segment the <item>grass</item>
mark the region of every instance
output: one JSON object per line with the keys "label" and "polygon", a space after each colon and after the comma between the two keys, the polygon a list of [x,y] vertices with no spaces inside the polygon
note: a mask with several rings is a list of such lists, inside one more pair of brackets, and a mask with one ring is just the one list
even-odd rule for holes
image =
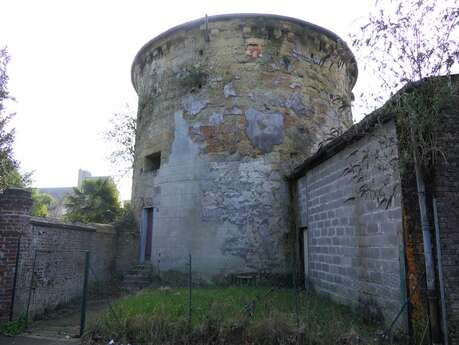
{"label": "grass", "polygon": [[25,329],[27,325],[27,321],[25,316],[21,316],[17,319],[9,322],[4,323],[0,325],[0,334],[9,336],[13,336],[22,333]]}
{"label": "grass", "polygon": [[192,295],[192,321],[190,326],[188,319],[188,290],[180,288],[146,289],[137,294],[122,298],[113,305],[113,311],[109,311],[90,326],[86,339],[87,343],[106,343],[111,339],[132,345],[147,344],[296,344],[298,333],[304,333],[305,343],[322,345],[329,344],[351,344],[356,343],[371,344],[375,329],[365,325],[361,321],[348,307],[334,303],[327,299],[314,294],[306,295],[303,291],[298,294],[299,323],[297,324],[294,295],[292,289],[285,289],[226,287],[210,288],[194,288]]}

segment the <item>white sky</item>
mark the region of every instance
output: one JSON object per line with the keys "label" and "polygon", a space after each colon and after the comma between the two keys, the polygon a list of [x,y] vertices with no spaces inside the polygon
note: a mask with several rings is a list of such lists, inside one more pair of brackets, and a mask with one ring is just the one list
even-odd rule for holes
{"label": "white sky", "polygon": [[[269,13],[296,17],[324,27],[336,33],[348,42],[348,34],[357,19],[366,16],[374,0],[320,0],[282,1],[236,0],[153,1],[52,0],[2,0],[0,7],[0,46],[6,45],[11,56],[8,72],[10,92],[18,101],[8,109],[17,112],[13,124],[16,128],[15,155],[25,171],[34,170],[34,186],[41,187],[75,186],[77,182],[77,172],[79,168],[87,169],[94,175],[111,175],[115,171],[107,159],[110,148],[101,136],[114,112],[123,111],[127,102],[136,110],[137,98],[130,81],[130,67],[136,53],[147,41],[171,27],[203,16],[228,13]],[[130,199],[130,179],[126,178],[118,184],[123,199]],[[362,79],[362,72],[353,93],[358,94]]]}

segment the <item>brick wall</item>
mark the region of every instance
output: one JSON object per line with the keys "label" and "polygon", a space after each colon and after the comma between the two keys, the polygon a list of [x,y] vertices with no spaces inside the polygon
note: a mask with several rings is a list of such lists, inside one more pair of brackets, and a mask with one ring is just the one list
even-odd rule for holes
{"label": "brick wall", "polygon": [[[34,315],[68,302],[72,299],[81,296],[85,261],[85,251],[89,251],[91,268],[89,276],[91,282],[106,282],[112,279],[118,267],[125,272],[135,264],[138,254],[136,250],[137,238],[133,236],[126,238],[122,236],[125,248],[120,256],[117,250],[119,237],[112,225],[95,224],[88,226],[69,224],[50,219],[29,217],[31,203],[30,193],[20,189],[7,189],[0,197],[0,303],[0,322],[8,319],[11,304],[17,248],[20,238],[20,247],[18,263],[16,292],[14,304],[14,315],[18,316],[26,311],[30,294],[30,314]],[[125,249],[132,248],[131,256]]]}
{"label": "brick wall", "polygon": [[[115,248],[116,234],[111,226],[77,226],[36,218],[31,218],[30,227],[21,239],[21,248],[18,272],[17,293],[15,301],[15,314],[18,315],[26,311],[30,287],[32,287],[32,291],[30,303],[30,311],[32,315],[41,313],[46,309],[51,309],[60,304],[64,304],[76,297],[81,297],[82,290],[86,250],[90,252],[90,283],[97,281],[105,282],[111,279],[115,266]],[[35,263],[33,281],[31,286],[31,275],[34,259]]]}
{"label": "brick wall", "polygon": [[439,139],[439,144],[447,158],[447,162],[441,161],[435,176],[434,194],[437,200],[438,216],[439,226],[440,230],[442,262],[444,274],[446,301],[446,308],[448,316],[448,329],[450,344],[459,344],[459,94],[457,93],[451,100],[450,106],[443,111],[442,122],[443,127]]}
{"label": "brick wall", "polygon": [[[398,169],[390,164],[397,156],[396,134],[394,123],[390,121],[318,165],[309,169],[303,177],[298,180],[299,218],[299,226],[305,228],[306,256],[306,265],[307,277],[315,289],[339,302],[363,309],[368,317],[374,320],[390,322],[396,315],[405,299],[404,274],[402,227],[402,217],[399,188],[400,184]],[[384,205],[378,206],[377,198]],[[365,189],[367,193],[360,194]]]}
{"label": "brick wall", "polygon": [[10,313],[13,290],[13,283],[17,250],[19,238],[21,234],[28,226],[29,214],[32,204],[30,193],[20,189],[8,189],[0,197],[0,293],[0,322],[7,321]]}

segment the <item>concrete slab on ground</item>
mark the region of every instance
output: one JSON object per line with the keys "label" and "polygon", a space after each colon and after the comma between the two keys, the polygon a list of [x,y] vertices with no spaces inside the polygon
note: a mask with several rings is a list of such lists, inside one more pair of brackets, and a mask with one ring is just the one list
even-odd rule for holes
{"label": "concrete slab on ground", "polygon": [[43,338],[27,336],[20,336],[8,337],[0,335],[0,345],[75,345],[80,343],[79,339],[59,339]]}

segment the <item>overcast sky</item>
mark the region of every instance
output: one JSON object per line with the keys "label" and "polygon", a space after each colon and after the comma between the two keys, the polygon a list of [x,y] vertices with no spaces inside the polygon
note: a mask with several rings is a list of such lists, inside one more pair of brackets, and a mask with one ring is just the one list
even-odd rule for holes
{"label": "overcast sky", "polygon": [[[0,8],[0,46],[6,45],[11,56],[8,73],[10,78],[9,89],[18,102],[9,108],[17,112],[13,124],[16,128],[15,155],[25,170],[34,170],[34,186],[43,187],[76,186],[77,170],[81,168],[91,171],[93,175],[111,175],[114,171],[107,159],[110,148],[101,135],[113,113],[124,110],[126,102],[136,109],[136,95],[130,81],[130,67],[136,53],[147,41],[171,27],[203,16],[228,13],[269,13],[296,17],[330,29],[348,41],[348,34],[359,18],[365,17],[370,10],[374,0],[345,0],[260,1],[255,0],[209,1],[135,1],[64,0],[48,1],[2,0]],[[130,180],[126,178],[118,183],[123,199],[130,199]]]}

